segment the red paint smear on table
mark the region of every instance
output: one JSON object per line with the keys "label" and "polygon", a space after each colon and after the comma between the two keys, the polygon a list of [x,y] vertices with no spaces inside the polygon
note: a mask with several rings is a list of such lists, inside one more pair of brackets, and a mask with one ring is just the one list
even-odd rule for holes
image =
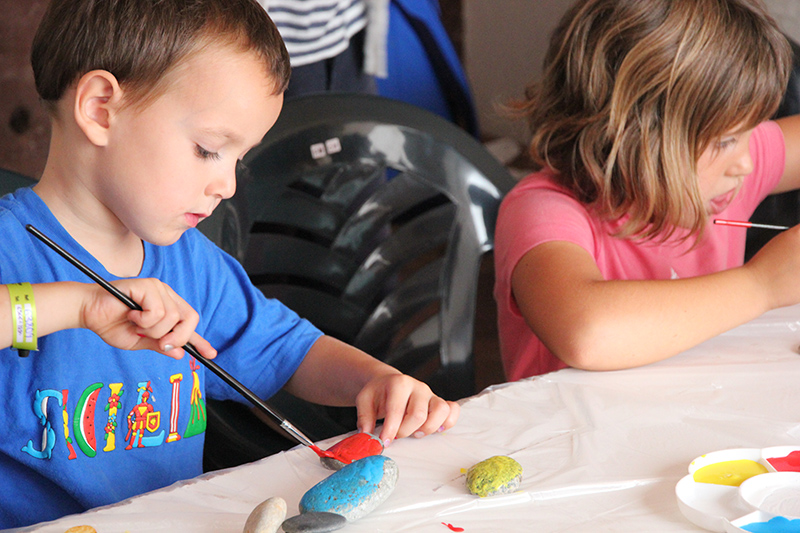
{"label": "red paint smear on table", "polygon": [[359,459],[370,456],[379,455],[383,452],[383,445],[380,440],[371,434],[362,432],[352,435],[329,448],[325,453],[331,455],[325,455],[341,462],[345,464],[349,464]]}
{"label": "red paint smear on table", "polygon": [[794,451],[784,457],[768,458],[767,461],[778,471],[782,471],[795,472],[800,471],[800,450],[798,451]]}
{"label": "red paint smear on table", "polygon": [[451,530],[455,532],[463,532],[466,530],[465,529],[461,527],[453,526],[454,525],[448,523],[442,522],[442,524],[446,526]]}

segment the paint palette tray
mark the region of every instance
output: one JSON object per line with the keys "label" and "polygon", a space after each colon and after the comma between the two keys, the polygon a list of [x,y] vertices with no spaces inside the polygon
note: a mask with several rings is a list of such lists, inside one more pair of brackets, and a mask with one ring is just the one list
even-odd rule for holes
{"label": "paint palette tray", "polygon": [[689,474],[680,480],[676,486],[676,494],[679,508],[685,517],[696,525],[711,531],[734,533],[746,532],[755,533],[800,533],[800,446],[778,446],[763,449],[749,448],[722,450],[706,454],[693,460],[688,467]]}

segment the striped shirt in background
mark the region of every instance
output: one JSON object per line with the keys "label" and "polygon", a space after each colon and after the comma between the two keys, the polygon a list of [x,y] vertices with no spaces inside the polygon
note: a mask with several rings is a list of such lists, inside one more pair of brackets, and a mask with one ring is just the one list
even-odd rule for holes
{"label": "striped shirt in background", "polygon": [[351,37],[366,27],[368,19],[366,0],[259,0],[278,28],[283,38],[290,56],[292,66],[296,67],[313,63],[334,57],[347,49]]}

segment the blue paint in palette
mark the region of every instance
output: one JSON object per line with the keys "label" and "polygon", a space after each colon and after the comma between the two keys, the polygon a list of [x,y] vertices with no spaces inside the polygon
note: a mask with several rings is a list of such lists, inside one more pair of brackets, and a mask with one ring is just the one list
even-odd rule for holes
{"label": "blue paint in palette", "polygon": [[740,526],[741,529],[753,533],[800,533],[800,519],[794,519],[790,520],[781,516],[777,516],[766,522],[758,522]]}

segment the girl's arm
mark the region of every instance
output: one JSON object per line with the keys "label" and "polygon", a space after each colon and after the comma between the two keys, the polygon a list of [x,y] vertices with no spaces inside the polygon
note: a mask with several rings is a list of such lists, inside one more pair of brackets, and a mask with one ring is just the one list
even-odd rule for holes
{"label": "girl's arm", "polygon": [[776,120],[779,125],[783,133],[785,144],[786,160],[784,173],[779,183],[772,193],[778,193],[800,188],[800,114],[787,117]]}
{"label": "girl's arm", "polygon": [[633,367],[665,359],[758,316],[767,310],[800,302],[800,228],[793,228],[777,236],[744,266],[709,275],[685,279],[653,281],[605,281],[591,255],[579,246],[562,241],[545,243],[535,247],[520,260],[512,275],[512,290],[517,303],[529,326],[550,351],[570,366],[589,370],[609,370]]}
{"label": "girl's arm", "polygon": [[[67,329],[80,328],[90,329],[110,345],[127,350],[138,350],[147,349],[161,352],[175,358],[180,358],[183,354],[182,346],[190,342],[206,357],[212,358],[217,354],[209,343],[194,331],[199,321],[199,315],[168,286],[156,279],[128,279],[112,282],[115,286],[129,296],[142,307],[144,311],[133,311],[98,285],[90,283],[58,282],[32,285],[36,310],[37,337],[43,337],[51,333]],[[12,345],[12,312],[8,288],[0,284],[0,348],[6,348]]]}
{"label": "girl's arm", "polygon": [[446,401],[432,393],[427,385],[406,375],[350,345],[328,336],[323,336],[313,345],[298,369],[285,387],[288,392],[308,401],[325,405],[356,406],[358,413],[358,426],[361,431],[372,432],[378,419],[385,419],[380,438],[386,445],[395,438],[412,435],[419,437],[452,427],[458,417],[459,407],[456,403]]}

